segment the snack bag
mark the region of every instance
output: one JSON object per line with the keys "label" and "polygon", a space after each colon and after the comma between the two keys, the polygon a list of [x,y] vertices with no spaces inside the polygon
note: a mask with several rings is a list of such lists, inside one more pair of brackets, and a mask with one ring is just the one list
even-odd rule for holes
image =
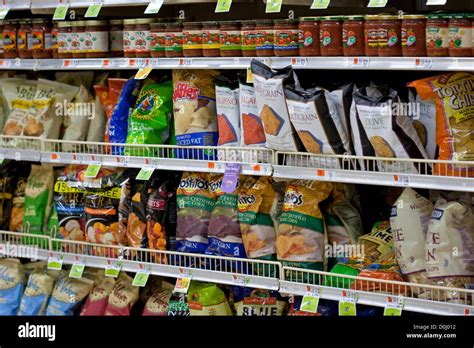
{"label": "snack bag", "polygon": [[331,101],[338,115],[344,131],[347,136],[349,144],[349,154],[355,154],[354,147],[351,135],[350,115],[350,111],[352,103],[352,97],[354,86],[354,82],[350,82],[326,94],[327,102]]}
{"label": "snack bag", "polygon": [[[90,122],[86,139],[87,142],[105,142],[105,134],[106,128],[108,121],[105,111],[101,104],[98,96],[96,94],[94,101],[94,117],[90,121]],[[94,148],[93,145],[88,148]]]}
{"label": "snack bag", "polygon": [[85,304],[82,309],[80,315],[83,316],[101,316],[105,315],[109,297],[112,292],[116,282],[115,278],[109,277],[104,276],[98,283],[94,285],[87,299]]}
{"label": "snack bag", "polygon": [[132,247],[145,247],[148,245],[147,238],[147,233],[146,229],[147,225],[147,216],[146,209],[148,201],[148,197],[150,190],[150,186],[146,183],[140,190],[135,192],[132,197],[128,218],[127,231],[127,235],[128,245]]}
{"label": "snack bag", "polygon": [[132,307],[137,301],[139,297],[139,287],[133,286],[132,283],[133,279],[124,272],[120,272],[119,276],[111,293],[110,293],[108,302],[105,313],[106,316],[130,316]]}
{"label": "snack bag", "polygon": [[217,114],[218,136],[219,136],[218,145],[233,146],[240,146],[240,136],[241,132],[239,102],[239,88],[238,81],[229,79],[226,77],[221,75],[216,78],[216,104]]}
{"label": "snack bag", "polygon": [[188,304],[191,317],[192,316],[227,316],[232,315],[232,311],[225,295],[223,291],[219,288],[217,284],[211,283],[205,283],[192,280],[188,292]]}
{"label": "snack bag", "polygon": [[[63,120],[64,132],[62,139],[72,141],[85,141],[87,136],[90,122],[96,118],[95,102],[94,99],[84,85],[81,85],[72,103],[65,107],[64,108]],[[65,151],[72,151],[71,145],[66,147]]]}
{"label": "snack bag", "polygon": [[25,285],[25,281],[24,268],[18,259],[12,259],[8,258],[6,259],[0,259],[0,315],[16,315],[17,311],[18,310]]}
{"label": "snack bag", "polygon": [[[474,75],[472,72],[454,72],[428,78],[411,82],[407,85],[415,88],[421,99],[431,101],[436,103],[436,141],[439,148],[438,160],[447,160],[470,161],[474,161],[474,142],[473,138],[474,126],[474,106],[472,102],[474,91],[473,87]],[[443,164],[435,164],[434,173],[438,175],[461,176],[474,177],[474,166],[464,166],[460,167],[455,165],[441,163]]]}
{"label": "snack bag", "polygon": [[357,243],[361,246],[361,254],[351,257],[351,259],[355,264],[354,266],[359,268],[364,267],[383,258],[394,251],[394,247],[393,236],[389,221],[382,221],[374,224],[371,232],[360,237],[359,238]]}
{"label": "snack bag", "polygon": [[7,118],[3,130],[3,134],[7,136],[18,136],[22,135],[25,126],[24,121],[33,105],[33,101],[36,94],[37,85],[36,81],[12,79],[2,80],[2,93],[6,102]]}
{"label": "snack bag", "polygon": [[242,134],[241,139],[242,145],[257,146],[265,146],[266,138],[262,122],[258,109],[253,85],[246,83],[246,74],[241,74],[239,77],[239,98],[240,114],[241,118],[240,121]]}
{"label": "snack bag", "polygon": [[22,173],[22,174],[18,179],[13,193],[11,215],[9,225],[9,231],[21,232],[23,228],[24,213],[25,191],[27,182],[27,178],[30,172]]}
{"label": "snack bag", "polygon": [[25,290],[21,299],[19,310],[17,314],[19,316],[36,316],[43,315],[47,305],[48,301],[53,289],[54,281],[54,277],[46,272],[42,269],[39,269],[30,274],[28,280]]}
{"label": "snack bag", "polygon": [[168,316],[169,303],[171,298],[174,287],[174,285],[164,281],[158,286],[157,286],[151,290],[151,295],[146,302],[145,306],[143,310],[142,316]]}
{"label": "snack bag", "polygon": [[286,303],[277,291],[262,289],[256,289],[245,287],[233,286],[232,291],[234,302],[235,311],[237,316],[281,316],[286,307]]}
{"label": "snack bag", "polygon": [[419,115],[414,115],[413,120],[413,125],[425,149],[429,159],[436,159],[438,148],[436,141],[436,104],[435,100],[428,99],[426,100],[421,99],[419,95],[413,92],[413,89],[409,89],[409,100],[419,106]]}
{"label": "snack bag", "polygon": [[[24,197],[23,200],[23,205],[21,201],[22,191],[21,183],[28,176],[29,168],[28,166],[18,165],[22,162],[11,161],[7,161],[0,166],[0,228],[3,230],[15,231],[16,227],[21,229],[17,232],[21,232],[23,220],[24,202]],[[16,211],[20,216],[12,215]],[[9,229],[9,226],[15,227],[15,229]],[[11,226],[13,222],[15,226]],[[18,221],[21,217],[21,222]],[[17,196],[20,200],[16,199]]]}

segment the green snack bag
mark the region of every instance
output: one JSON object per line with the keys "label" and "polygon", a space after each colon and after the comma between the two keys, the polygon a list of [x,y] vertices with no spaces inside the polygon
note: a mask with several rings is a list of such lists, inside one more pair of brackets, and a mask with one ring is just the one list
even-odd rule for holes
{"label": "green snack bag", "polygon": [[[325,285],[328,286],[349,289],[354,281],[353,279],[337,277],[338,276],[331,277],[325,276]],[[329,271],[332,273],[344,275],[356,276],[359,274],[359,270],[346,265],[341,264],[337,264]]]}
{"label": "green snack bag", "polygon": [[214,283],[204,283],[196,281],[192,281],[188,291],[188,299],[189,311],[191,316],[227,316],[232,315],[232,311],[226,297],[224,292]]}

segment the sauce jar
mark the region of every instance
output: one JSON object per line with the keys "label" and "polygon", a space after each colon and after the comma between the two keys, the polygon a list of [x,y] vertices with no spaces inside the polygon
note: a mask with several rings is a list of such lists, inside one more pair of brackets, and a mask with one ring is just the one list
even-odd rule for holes
{"label": "sauce jar", "polygon": [[242,25],[241,30],[242,46],[241,44],[242,55],[245,57],[255,57],[256,55],[255,29],[256,23],[254,20],[241,21]]}
{"label": "sauce jar", "polygon": [[241,47],[241,25],[239,21],[225,21],[220,23],[220,53],[222,57],[233,57],[242,56]]}
{"label": "sauce jar", "polygon": [[342,31],[342,17],[334,16],[330,16],[328,17],[323,17],[320,24],[320,50],[322,56],[343,56]]}
{"label": "sauce jar", "polygon": [[72,54],[72,58],[86,58],[85,34],[85,21],[79,21],[75,22],[72,22],[71,42]]}
{"label": "sauce jar", "polygon": [[299,20],[298,33],[299,37],[299,56],[320,56],[319,27],[319,17],[300,17]]}
{"label": "sauce jar", "polygon": [[63,22],[59,22],[58,25],[59,32],[58,37],[58,55],[60,59],[72,58],[72,23],[68,21]]}
{"label": "sauce jar", "polygon": [[203,22],[202,35],[202,48],[204,57],[220,57],[220,31],[218,22],[214,21]]}
{"label": "sauce jar", "polygon": [[105,20],[90,20],[86,22],[86,30],[85,37],[86,57],[88,58],[104,58],[109,56],[109,39],[108,22]]}
{"label": "sauce jar", "polygon": [[180,22],[174,22],[172,23],[167,23],[165,29],[165,53],[166,57],[170,58],[177,57],[183,57],[183,49],[182,42],[183,44],[182,35],[182,26]]}
{"label": "sauce jar", "polygon": [[24,20],[20,20],[17,35],[17,44],[18,54],[21,59],[29,59],[33,58],[32,45],[32,28],[31,21]]}
{"label": "sauce jar", "polygon": [[433,14],[427,15],[426,28],[425,35],[426,33],[426,45],[427,55],[430,57],[445,57],[449,55],[449,23],[448,19],[444,16],[439,14]]}
{"label": "sauce jar", "polygon": [[343,42],[343,52],[344,56],[365,56],[365,46],[364,23],[364,16],[347,16],[344,20],[342,28],[343,28],[342,34]]}
{"label": "sauce jar", "polygon": [[183,29],[182,33],[183,41],[183,57],[203,57],[202,46],[202,27],[203,29],[202,23],[198,22],[188,22],[183,24]]}
{"label": "sauce jar", "polygon": [[17,40],[18,22],[14,20],[4,21],[3,38],[4,54],[4,58],[10,59],[13,58],[18,58]]}
{"label": "sauce jar", "polygon": [[32,40],[33,58],[37,59],[41,59],[52,58],[52,36],[51,34],[52,28],[49,21],[42,19],[33,19],[32,36]]}
{"label": "sauce jar", "polygon": [[150,24],[156,21],[152,18],[142,18],[140,19],[136,19],[135,32],[135,56],[138,58],[146,58],[151,56],[150,52],[151,40]]}
{"label": "sauce jar", "polygon": [[424,15],[404,15],[401,26],[402,44],[402,55],[409,57],[421,57],[426,56],[426,21]]}
{"label": "sauce jar", "polygon": [[365,19],[364,26],[364,34],[365,56],[378,56],[378,31],[379,15],[366,15],[364,19]]}
{"label": "sauce jar", "polygon": [[109,57],[123,57],[123,20],[119,19],[109,20]]}
{"label": "sauce jar", "polygon": [[468,57],[472,56],[472,34],[471,19],[467,15],[461,14],[453,15],[449,21],[449,56],[454,57]]}
{"label": "sauce jar", "polygon": [[0,21],[0,58],[4,58],[4,53],[3,38],[3,34],[4,26],[3,21]]}
{"label": "sauce jar", "polygon": [[58,41],[59,31],[58,22],[54,21],[53,24],[51,31],[51,41],[52,57],[56,59],[59,58],[58,49]]}
{"label": "sauce jar", "polygon": [[165,27],[166,27],[165,23],[160,22],[156,23],[150,23],[151,40],[150,49],[151,57],[156,58],[165,58]]}
{"label": "sauce jar", "polygon": [[380,15],[379,18],[379,22],[378,39],[379,43],[378,50],[378,56],[402,56],[401,43],[401,22],[397,15]]}
{"label": "sauce jar", "polygon": [[275,20],[274,23],[275,35],[274,52],[275,56],[296,56],[299,54],[298,35],[298,20],[288,19],[283,19],[281,20]]}
{"label": "sauce jar", "polygon": [[268,57],[274,55],[274,49],[275,33],[273,20],[267,19],[266,19],[256,21],[255,33],[256,49],[256,53],[258,57]]}
{"label": "sauce jar", "polygon": [[124,57],[132,58],[135,57],[135,19],[126,19],[122,21],[124,25],[123,34],[123,43]]}

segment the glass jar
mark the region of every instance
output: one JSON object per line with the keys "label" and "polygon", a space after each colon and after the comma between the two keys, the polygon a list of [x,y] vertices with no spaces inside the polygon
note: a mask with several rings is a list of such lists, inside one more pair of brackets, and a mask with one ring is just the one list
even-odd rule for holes
{"label": "glass jar", "polygon": [[258,57],[265,57],[274,56],[274,45],[275,33],[273,20],[269,19],[265,19],[256,21],[255,33],[256,49],[256,53]]}
{"label": "glass jar", "polygon": [[21,59],[29,59],[33,58],[32,45],[32,28],[31,21],[24,20],[20,20],[17,35],[17,44],[18,54]]}
{"label": "glass jar", "polygon": [[90,20],[85,22],[86,28],[85,38],[86,58],[104,58],[109,56],[109,39],[108,22],[105,20]]}
{"label": "glass jar", "polygon": [[123,57],[123,20],[119,19],[109,20],[109,57]]}
{"label": "glass jar", "polygon": [[364,23],[364,16],[347,16],[344,20],[342,27],[343,48],[343,52],[344,56],[365,56],[365,46]]}
{"label": "glass jar", "polygon": [[4,26],[3,21],[0,21],[0,58],[4,58],[4,53],[3,38],[3,34]]}
{"label": "glass jar", "polygon": [[202,34],[202,48],[204,57],[220,57],[220,34],[219,23],[215,21],[208,21],[203,23]]}
{"label": "glass jar", "polygon": [[378,46],[378,56],[402,56],[401,41],[401,22],[397,15],[379,15]]}
{"label": "glass jar", "polygon": [[136,57],[135,56],[135,19],[127,19],[123,20],[124,27],[123,32],[123,44],[124,56],[130,58]]}
{"label": "glass jar", "polygon": [[189,22],[187,23],[183,23],[183,29],[182,33],[183,41],[183,57],[203,57],[202,46],[202,27],[203,29],[202,23],[198,22]]}
{"label": "glass jar", "polygon": [[4,53],[4,58],[10,59],[14,58],[18,58],[17,40],[18,22],[14,20],[4,21],[3,37]]}
{"label": "glass jar", "polygon": [[59,58],[58,49],[58,41],[59,31],[58,22],[54,21],[51,30],[51,43],[52,57],[56,59]]}
{"label": "glass jar", "polygon": [[52,37],[51,33],[52,29],[50,22],[48,20],[40,19],[33,20],[32,35],[33,45],[32,43],[33,54],[33,58],[37,59],[41,59],[52,58]]}
{"label": "glass jar", "polygon": [[320,50],[322,56],[343,56],[342,29],[342,17],[336,16],[330,16],[328,17],[323,17],[320,24]]}
{"label": "glass jar", "polygon": [[364,19],[365,19],[364,26],[364,48],[366,56],[378,56],[378,31],[379,15],[366,15]]}
{"label": "glass jar", "polygon": [[449,21],[449,56],[454,57],[468,57],[472,56],[472,33],[471,20],[468,15],[462,14],[455,14]]}
{"label": "glass jar", "polygon": [[274,23],[275,35],[274,52],[275,56],[296,56],[299,54],[298,37],[298,20],[290,19],[283,19],[281,20],[275,20]]}
{"label": "glass jar", "polygon": [[319,17],[300,17],[299,20],[299,41],[299,56],[320,56],[319,30]]}
{"label": "glass jar", "polygon": [[151,39],[150,24],[156,21],[152,18],[141,18],[136,20],[135,31],[135,56],[138,58],[147,58],[151,56],[150,49],[151,43]]}
{"label": "glass jar", "polygon": [[177,57],[183,57],[183,49],[182,42],[183,44],[182,35],[182,26],[180,22],[174,22],[172,23],[167,23],[165,29],[165,53],[166,57],[170,58]]}
{"label": "glass jar", "polygon": [[242,55],[245,57],[255,57],[256,55],[255,31],[256,23],[254,20],[247,20],[242,22],[241,32],[242,46],[241,44]]}
{"label": "glass jar", "polygon": [[86,58],[85,32],[85,21],[78,21],[76,22],[72,22],[71,42],[72,52],[72,58]]}
{"label": "glass jar", "polygon": [[445,57],[449,55],[449,20],[445,16],[438,14],[427,15],[426,28],[426,45],[427,55],[430,57]]}
{"label": "glass jar", "polygon": [[402,55],[408,57],[422,57],[426,56],[426,39],[425,35],[426,29],[426,21],[424,15],[404,15],[401,25],[402,45]]}
{"label": "glass jar", "polygon": [[235,57],[242,56],[241,47],[241,23],[238,21],[225,21],[220,23],[220,53],[222,57]]}
{"label": "glass jar", "polygon": [[60,59],[72,58],[72,23],[68,21],[63,22],[59,22],[58,25],[59,32],[58,37],[58,55]]}
{"label": "glass jar", "polygon": [[166,24],[158,22],[159,23],[151,23],[150,26],[151,37],[150,52],[153,58],[165,58],[165,39],[166,37],[165,32]]}

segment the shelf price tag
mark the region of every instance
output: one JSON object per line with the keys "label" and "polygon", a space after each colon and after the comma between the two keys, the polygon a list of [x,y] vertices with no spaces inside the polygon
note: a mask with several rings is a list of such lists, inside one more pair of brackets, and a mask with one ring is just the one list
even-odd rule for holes
{"label": "shelf price tag", "polygon": [[232,0],[218,0],[216,5],[215,12],[216,13],[222,13],[229,12],[232,4]]}
{"label": "shelf price tag", "polygon": [[446,5],[447,1],[448,0],[427,0],[426,5],[437,5],[439,6]]}
{"label": "shelf price tag", "polygon": [[339,316],[356,316],[357,311],[356,310],[356,303],[358,299],[358,294],[352,291],[344,290],[343,289],[341,299],[339,302]]}
{"label": "shelf price tag", "polygon": [[72,68],[77,66],[79,62],[77,59],[71,59],[73,60],[68,59],[65,59],[64,58],[62,67],[64,68],[68,68],[68,67]]}
{"label": "shelf price tag", "polygon": [[140,264],[140,270],[136,273],[132,283],[133,286],[141,287],[145,287],[146,284],[148,280],[150,273],[150,269],[145,267],[144,265]]}
{"label": "shelf price tag", "polygon": [[69,273],[69,277],[74,278],[78,278],[78,279],[82,278],[83,273],[85,268],[85,264],[83,260],[76,257],[76,259],[72,266],[70,271]]}
{"label": "shelf price tag", "polygon": [[141,180],[145,181],[149,180],[153,173],[155,169],[154,167],[149,167],[151,166],[145,167],[142,167],[138,174],[136,178],[136,180]]}
{"label": "shelf price tag", "polygon": [[464,311],[464,315],[467,316],[472,316],[474,315],[474,311],[472,311],[468,308],[465,308]]}
{"label": "shelf price tag", "polygon": [[96,178],[100,170],[101,166],[101,164],[99,163],[92,163],[90,164],[89,164],[84,175],[87,178]]}
{"label": "shelf price tag", "polygon": [[221,190],[226,193],[230,193],[234,192],[237,186],[238,178],[239,174],[241,170],[241,165],[237,163],[227,163],[225,169],[224,175],[222,181]]}
{"label": "shelf price tag", "polygon": [[369,0],[367,7],[385,7],[388,1],[389,0]]}
{"label": "shelf price tag", "polygon": [[184,277],[181,276],[177,278],[176,284],[174,290],[175,292],[187,294],[191,281],[192,278],[190,276]]}
{"label": "shelf price tag", "polygon": [[384,312],[383,316],[401,316],[401,314],[403,307],[403,298],[400,296],[388,296],[386,306],[385,304]]}
{"label": "shelf price tag", "polygon": [[53,17],[53,20],[64,20],[66,17],[69,6],[68,4],[61,4],[56,7]]}
{"label": "shelf price tag", "polygon": [[47,269],[54,270],[60,270],[62,269],[63,261],[63,257],[59,255],[53,255],[51,252],[48,258]]}
{"label": "shelf price tag", "polygon": [[277,13],[281,12],[282,2],[284,1],[280,0],[267,0],[265,13]]}
{"label": "shelf price tag", "polygon": [[311,9],[327,9],[330,3],[330,0],[313,0],[312,4],[310,8]]}
{"label": "shelf price tag", "polygon": [[307,64],[308,60],[307,58],[299,57],[295,57],[291,59],[291,64],[295,67],[305,67]]}
{"label": "shelf price tag", "polygon": [[89,6],[84,16],[86,18],[94,18],[98,17],[98,16],[103,4],[103,0],[98,0],[100,1],[96,1],[96,3],[89,5]]}
{"label": "shelf price tag", "polygon": [[53,162],[60,162],[61,160],[60,155],[56,153],[51,153],[50,157],[50,161]]}
{"label": "shelf price tag", "polygon": [[410,177],[406,175],[393,175],[393,179],[394,185],[406,187],[410,185]]}
{"label": "shelf price tag", "polygon": [[117,278],[122,268],[123,263],[119,260],[107,260],[107,264],[104,272],[105,276],[110,277]]}
{"label": "shelf price tag", "polygon": [[145,10],[144,14],[154,14],[158,13],[162,6],[164,2],[164,0],[154,0],[152,1],[151,1]]}
{"label": "shelf price tag", "polygon": [[250,282],[250,278],[243,275],[232,275],[232,283],[236,285],[243,286],[247,286]]}
{"label": "shelf price tag", "polygon": [[180,58],[178,64],[180,66],[188,66],[192,64],[192,59],[190,58]]}
{"label": "shelf price tag", "polygon": [[138,80],[142,80],[146,79],[146,78],[150,73],[153,69],[153,67],[143,67],[139,69],[135,76],[135,79]]}
{"label": "shelf price tag", "polygon": [[5,19],[10,9],[10,6],[7,5],[7,6],[0,8],[0,20],[1,20]]}
{"label": "shelf price tag", "polygon": [[318,303],[319,305],[320,293],[320,289],[316,287],[312,286],[307,286],[307,288],[304,296],[303,296],[300,308],[301,312],[302,311],[313,313],[317,313]]}
{"label": "shelf price tag", "polygon": [[416,58],[415,61],[415,66],[416,68],[425,69],[431,69],[432,67],[432,59],[428,57],[425,57],[421,58]]}

